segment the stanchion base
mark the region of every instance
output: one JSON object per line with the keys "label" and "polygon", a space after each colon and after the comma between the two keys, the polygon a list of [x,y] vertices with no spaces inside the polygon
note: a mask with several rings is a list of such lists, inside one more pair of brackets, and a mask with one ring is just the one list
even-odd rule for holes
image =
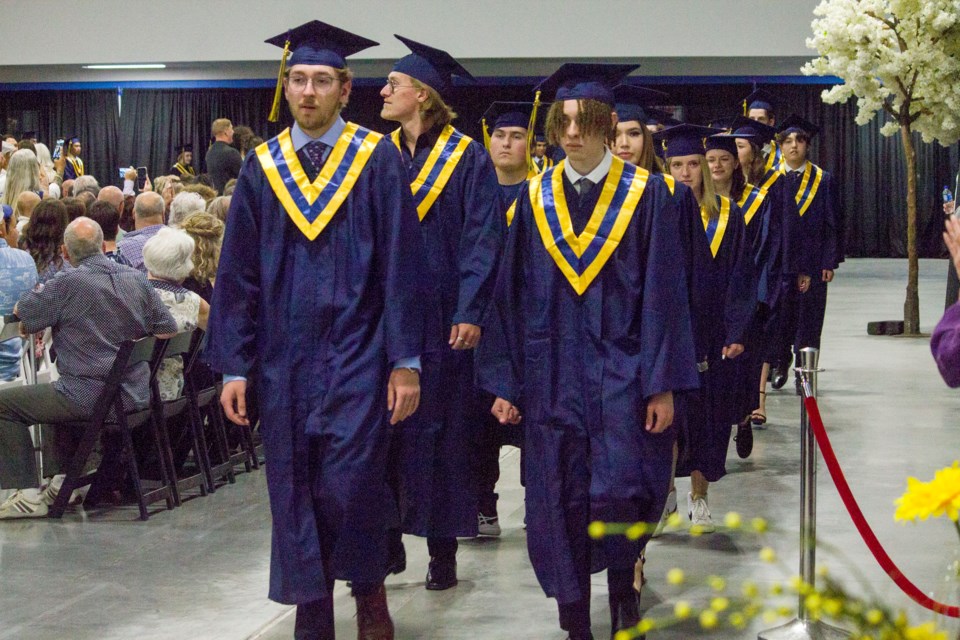
{"label": "stanchion base", "polygon": [[796,619],[786,624],[773,629],[762,631],[758,636],[758,640],[842,640],[852,637],[853,634],[845,630],[831,626],[819,621],[812,621],[804,622]]}

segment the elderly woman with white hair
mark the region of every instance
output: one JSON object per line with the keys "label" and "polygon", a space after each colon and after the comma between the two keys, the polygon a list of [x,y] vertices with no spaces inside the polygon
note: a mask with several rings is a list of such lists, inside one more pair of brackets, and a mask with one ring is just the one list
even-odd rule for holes
{"label": "elderly woman with white hair", "polygon": [[195,213],[206,211],[206,202],[200,194],[193,192],[184,191],[176,195],[171,202],[170,207],[168,224],[171,226],[179,226],[186,218]]}
{"label": "elderly woman with white hair", "polygon": [[[194,267],[192,258],[195,247],[195,241],[183,230],[165,227],[147,241],[143,249],[143,260],[148,273],[148,279],[176,321],[179,332],[191,331],[197,328],[206,329],[210,306],[199,295],[183,287],[182,283],[191,273]],[[170,400],[179,397],[183,388],[183,360],[178,356],[165,360],[157,376],[162,400]]]}

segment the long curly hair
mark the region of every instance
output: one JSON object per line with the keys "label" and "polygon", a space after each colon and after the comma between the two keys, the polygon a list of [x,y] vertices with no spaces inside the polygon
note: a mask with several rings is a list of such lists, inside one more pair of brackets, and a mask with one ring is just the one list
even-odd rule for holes
{"label": "long curly hair", "polygon": [[195,248],[193,256],[194,268],[191,274],[193,278],[202,283],[213,281],[217,271],[225,225],[220,219],[210,213],[198,212],[189,216],[180,224],[180,228],[187,232],[195,241]]}
{"label": "long curly hair", "polygon": [[24,231],[22,239],[23,248],[29,253],[34,260],[38,273],[42,273],[52,266],[56,269],[60,268],[64,262],[61,253],[61,246],[64,240],[64,233],[69,221],[66,207],[58,200],[44,199],[36,206]]}

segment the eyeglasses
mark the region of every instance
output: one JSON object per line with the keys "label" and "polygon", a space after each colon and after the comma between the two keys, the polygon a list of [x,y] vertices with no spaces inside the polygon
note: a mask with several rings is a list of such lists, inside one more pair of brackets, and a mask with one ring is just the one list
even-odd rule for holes
{"label": "eyeglasses", "polygon": [[392,79],[388,79],[386,84],[389,88],[389,96],[395,93],[397,89],[404,88],[417,88],[413,85],[402,85]]}
{"label": "eyeglasses", "polygon": [[312,84],[314,90],[318,93],[328,91],[333,85],[336,79],[327,75],[322,75],[311,77],[297,75],[289,77],[288,81],[292,89],[298,92],[304,91],[308,84]]}

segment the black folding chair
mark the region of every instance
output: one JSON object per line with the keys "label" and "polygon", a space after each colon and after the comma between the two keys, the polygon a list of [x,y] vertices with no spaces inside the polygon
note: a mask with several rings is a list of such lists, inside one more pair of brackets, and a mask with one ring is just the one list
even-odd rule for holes
{"label": "black folding chair", "polygon": [[[166,349],[166,341],[148,337],[137,341],[127,341],[121,344],[115,360],[90,419],[85,421],[74,421],[54,426],[81,431],[79,443],[65,470],[65,478],[55,501],[47,513],[50,518],[61,518],[75,489],[101,481],[105,473],[109,477],[117,464],[129,475],[137,498],[140,520],[149,519],[148,505],[164,499],[168,510],[175,507],[175,488],[171,481],[167,465],[168,451],[160,430],[155,401],[146,409],[124,411],[122,385],[128,367],[145,362],[150,364],[150,387],[155,389],[155,378]],[[131,432],[141,426],[150,429],[158,457],[161,478],[158,482],[141,479]],[[100,437],[108,433],[118,433],[120,440],[119,451],[105,449],[104,458],[96,471],[84,475],[84,468]]]}

